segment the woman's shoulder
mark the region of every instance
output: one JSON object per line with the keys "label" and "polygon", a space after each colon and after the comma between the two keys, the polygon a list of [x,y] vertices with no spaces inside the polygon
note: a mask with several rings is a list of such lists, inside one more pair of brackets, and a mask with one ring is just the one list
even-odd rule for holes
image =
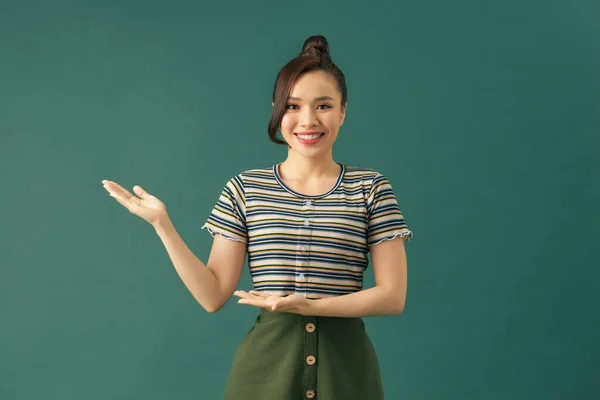
{"label": "woman's shoulder", "polygon": [[265,166],[260,166],[248,169],[240,170],[233,176],[229,177],[232,179],[244,180],[245,178],[252,177],[265,177],[271,175],[273,172],[273,165],[269,165]]}
{"label": "woman's shoulder", "polygon": [[345,177],[352,179],[369,180],[373,180],[379,178],[384,176],[380,171],[370,167],[364,167],[358,166],[346,165],[346,170]]}

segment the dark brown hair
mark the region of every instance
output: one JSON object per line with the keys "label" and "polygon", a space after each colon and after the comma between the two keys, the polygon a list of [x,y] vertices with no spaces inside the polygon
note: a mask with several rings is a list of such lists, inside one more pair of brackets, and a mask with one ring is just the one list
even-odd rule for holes
{"label": "dark brown hair", "polygon": [[309,37],[304,43],[302,50],[298,56],[288,62],[279,72],[277,76],[273,93],[273,101],[274,105],[268,127],[268,131],[271,141],[278,144],[288,144],[283,140],[277,138],[277,132],[286,109],[287,100],[290,94],[292,88],[301,75],[309,71],[320,70],[331,74],[337,82],[339,92],[341,93],[341,106],[343,107],[347,101],[347,89],[344,75],[340,69],[332,62],[329,52],[329,46],[327,40],[322,36],[318,35]]}

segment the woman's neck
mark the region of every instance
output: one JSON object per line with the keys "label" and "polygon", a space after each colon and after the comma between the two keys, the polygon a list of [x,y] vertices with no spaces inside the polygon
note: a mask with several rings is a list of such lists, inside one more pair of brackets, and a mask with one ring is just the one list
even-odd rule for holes
{"label": "woman's neck", "polygon": [[299,182],[308,182],[328,178],[336,178],[339,174],[340,170],[340,166],[330,157],[318,159],[319,158],[309,158],[294,156],[291,152],[285,161],[280,164],[279,169],[280,174],[287,179]]}

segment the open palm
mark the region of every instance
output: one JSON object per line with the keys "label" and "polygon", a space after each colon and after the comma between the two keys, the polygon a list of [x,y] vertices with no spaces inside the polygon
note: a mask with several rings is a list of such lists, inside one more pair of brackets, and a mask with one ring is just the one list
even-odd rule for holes
{"label": "open palm", "polygon": [[233,294],[241,299],[237,300],[239,304],[245,304],[265,309],[271,311],[276,311],[294,313],[305,315],[308,310],[308,301],[303,295],[295,293],[290,295],[284,296],[266,293],[254,290],[247,291],[237,290]]}
{"label": "open palm", "polygon": [[134,195],[118,184],[107,180],[103,180],[104,187],[109,193],[113,197],[133,214],[138,216],[153,225],[159,222],[167,215],[165,204],[155,196],[151,195],[139,186],[134,186],[133,189],[136,195]]}

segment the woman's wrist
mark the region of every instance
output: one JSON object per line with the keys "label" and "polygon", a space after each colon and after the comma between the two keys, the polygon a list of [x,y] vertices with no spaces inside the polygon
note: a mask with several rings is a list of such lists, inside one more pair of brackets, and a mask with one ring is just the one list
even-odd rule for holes
{"label": "woman's wrist", "polygon": [[313,316],[318,314],[319,302],[318,304],[319,299],[310,299],[306,298],[304,303],[302,307],[301,306],[300,314],[301,314],[305,316]]}
{"label": "woman's wrist", "polygon": [[172,227],[172,223],[167,213],[165,213],[165,214],[158,218],[156,220],[152,225],[157,232],[158,233],[164,232],[164,231],[168,230],[168,228]]}

